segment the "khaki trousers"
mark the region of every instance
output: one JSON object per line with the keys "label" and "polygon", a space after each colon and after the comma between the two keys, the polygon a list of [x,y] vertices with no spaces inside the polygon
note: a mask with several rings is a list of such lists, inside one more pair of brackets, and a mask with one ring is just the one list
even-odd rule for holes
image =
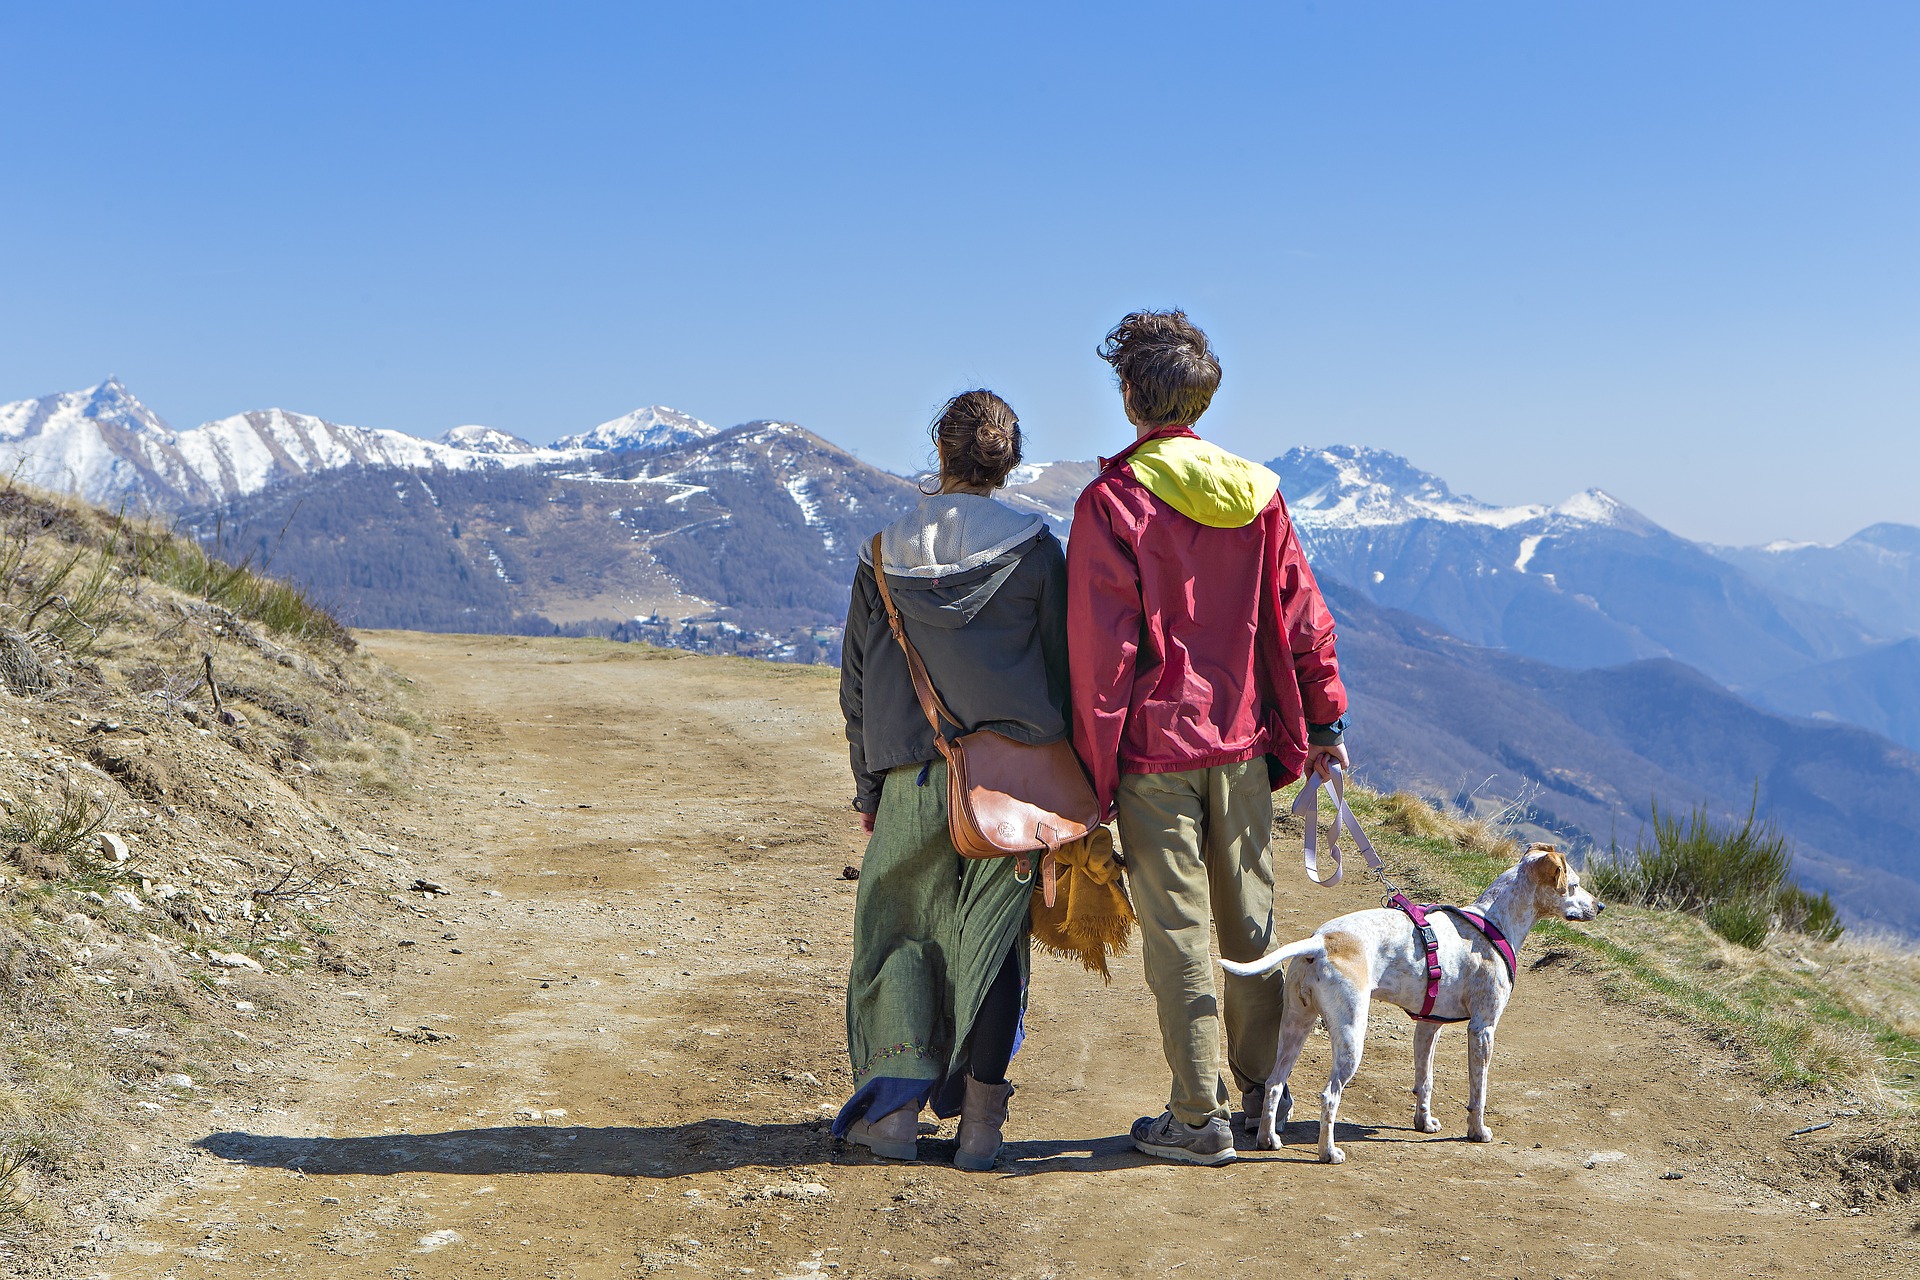
{"label": "khaki trousers", "polygon": [[1249,762],[1174,773],[1122,775],[1118,790],[1118,828],[1140,930],[1145,973],[1156,1002],[1165,1056],[1173,1076],[1168,1108],[1184,1123],[1197,1126],[1212,1117],[1230,1118],[1232,1098],[1219,1071],[1222,1009],[1216,994],[1216,974],[1222,981],[1227,1062],[1240,1092],[1264,1084],[1274,1061],[1282,1009],[1283,979],[1279,971],[1253,978],[1231,976],[1216,968],[1209,950],[1208,923],[1211,917],[1223,957],[1244,963],[1264,956],[1272,939],[1274,877],[1268,850],[1273,811],[1265,761],[1259,757]]}

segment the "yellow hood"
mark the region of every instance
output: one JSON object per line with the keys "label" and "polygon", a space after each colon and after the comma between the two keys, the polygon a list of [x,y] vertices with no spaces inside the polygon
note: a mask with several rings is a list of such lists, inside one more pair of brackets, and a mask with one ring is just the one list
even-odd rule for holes
{"label": "yellow hood", "polygon": [[1272,500],[1278,489],[1278,476],[1267,467],[1241,458],[1196,437],[1182,435],[1147,440],[1130,454],[1126,461],[1136,479],[1158,497],[1200,524],[1217,528],[1237,528],[1251,523]]}

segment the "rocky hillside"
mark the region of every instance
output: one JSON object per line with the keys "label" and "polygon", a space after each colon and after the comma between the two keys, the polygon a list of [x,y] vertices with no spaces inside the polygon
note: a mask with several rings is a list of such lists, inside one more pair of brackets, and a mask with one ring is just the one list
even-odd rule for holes
{"label": "rocky hillside", "polygon": [[377,806],[403,791],[416,723],[392,708],[390,678],[356,653],[352,637],[293,588],[209,560],[193,540],[11,484],[0,489],[0,1016],[0,1257],[10,1275],[56,1225],[110,1234],[116,1195],[138,1180],[144,1152],[184,1115],[259,1106],[272,1097],[276,1060],[309,1014],[382,964],[369,939],[371,915],[396,910],[413,881]]}

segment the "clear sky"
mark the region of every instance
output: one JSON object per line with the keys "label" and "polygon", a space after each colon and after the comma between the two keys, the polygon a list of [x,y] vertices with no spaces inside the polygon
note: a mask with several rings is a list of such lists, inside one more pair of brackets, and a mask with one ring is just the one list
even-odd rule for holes
{"label": "clear sky", "polygon": [[1181,304],[1213,334],[1227,372],[1203,432],[1258,459],[1297,444],[1358,443],[1393,449],[1486,501],[1554,500],[1596,484],[1685,535],[1725,542],[1839,538],[1879,519],[1920,523],[1920,4],[1480,1],[1034,5],[0,3],[0,401],[86,386],[113,372],[177,427],[269,404],[424,435],[479,421],[543,442],[654,401],[721,423],[786,417],[899,471],[925,461],[924,424],[944,396],[978,382],[1001,390],[1022,414],[1034,458],[1108,453],[1129,436],[1094,344],[1126,309]]}

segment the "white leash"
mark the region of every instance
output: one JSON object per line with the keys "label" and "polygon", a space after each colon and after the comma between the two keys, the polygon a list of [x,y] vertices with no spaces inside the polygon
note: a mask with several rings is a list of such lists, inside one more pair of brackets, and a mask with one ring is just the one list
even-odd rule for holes
{"label": "white leash", "polygon": [[1329,789],[1334,800],[1335,810],[1328,850],[1332,860],[1332,875],[1322,880],[1318,869],[1319,793],[1323,780],[1317,771],[1310,773],[1307,782],[1294,801],[1291,812],[1306,819],[1304,861],[1308,877],[1321,887],[1333,887],[1341,882],[1343,874],[1343,858],[1339,842],[1342,825],[1350,832],[1369,869],[1384,878],[1384,864],[1344,799],[1344,775],[1340,765],[1331,764]]}

